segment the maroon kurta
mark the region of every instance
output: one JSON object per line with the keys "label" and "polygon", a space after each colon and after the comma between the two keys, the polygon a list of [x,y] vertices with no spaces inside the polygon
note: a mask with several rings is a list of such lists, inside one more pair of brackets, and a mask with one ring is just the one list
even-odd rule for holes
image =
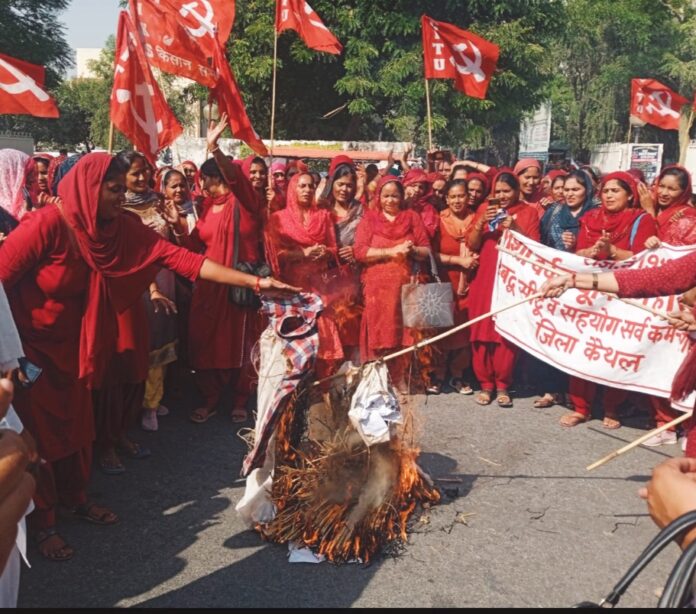
{"label": "maroon kurta", "polygon": [[[41,456],[50,462],[68,456],[87,446],[94,439],[94,429],[91,396],[84,383],[77,380],[81,325],[89,279],[89,269],[72,243],[72,238],[56,206],[49,206],[26,216],[22,223],[8,238],[0,249],[0,279],[5,287],[27,358],[43,369],[42,375],[30,390],[16,389],[15,406],[23,422],[36,439]],[[197,278],[204,259],[162,240],[155,245],[157,263],[191,279]]]}
{"label": "maroon kurta", "polygon": [[371,216],[365,216],[358,225],[354,249],[356,259],[365,263],[363,273],[363,287],[365,306],[361,326],[361,356],[363,360],[375,359],[377,351],[401,347],[413,342],[409,330],[403,327],[401,304],[401,286],[409,282],[411,274],[411,261],[407,259],[367,263],[367,251],[371,248],[390,248],[410,239],[416,247],[431,247],[427,232],[419,215],[411,209],[400,213],[409,217],[408,230],[398,239],[391,239],[375,234]]}

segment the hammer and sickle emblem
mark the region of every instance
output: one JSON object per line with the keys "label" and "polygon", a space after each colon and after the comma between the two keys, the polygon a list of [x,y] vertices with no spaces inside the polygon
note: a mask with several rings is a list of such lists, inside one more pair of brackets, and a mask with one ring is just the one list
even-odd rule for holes
{"label": "hammer and sickle emblem", "polygon": [[[451,56],[450,60],[456,68],[459,73],[465,75],[472,75],[476,82],[480,83],[486,81],[486,76],[482,69],[482,54],[476,45],[470,41],[456,44],[453,49],[462,61],[463,65],[459,63],[455,56]],[[466,53],[464,53],[469,46],[474,55],[473,61]]]}
{"label": "hammer and sickle emblem", "polygon": [[648,98],[648,103],[645,108],[646,112],[650,113],[654,112],[663,117],[668,116],[675,118],[679,118],[680,114],[671,108],[672,102],[672,96],[667,92],[661,91],[663,92],[652,92]]}
{"label": "hammer and sickle emblem", "polygon": [[[200,24],[196,29],[186,26],[190,34],[197,38],[201,38],[208,34],[214,37],[215,27],[213,20],[215,15],[214,10],[209,0],[200,0],[187,3],[181,6],[180,13],[184,18],[190,15]],[[199,3],[205,11],[205,15],[201,15],[198,11]]]}
{"label": "hammer and sickle emblem", "polygon": [[6,62],[0,58],[0,67],[8,71],[12,77],[17,80],[13,83],[7,83],[0,81],[0,88],[10,94],[15,95],[19,95],[30,91],[39,101],[44,102],[49,100],[49,95],[37,85],[34,79],[18,70],[11,64]]}

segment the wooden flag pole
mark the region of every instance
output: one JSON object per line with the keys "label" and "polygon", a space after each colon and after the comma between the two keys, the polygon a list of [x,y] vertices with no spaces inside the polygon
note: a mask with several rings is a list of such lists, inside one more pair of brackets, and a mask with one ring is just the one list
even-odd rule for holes
{"label": "wooden flag pole", "polygon": [[[272,90],[272,101],[271,115],[270,134],[271,148],[270,146],[271,165],[273,161],[274,150],[275,128],[276,96],[277,70],[277,59],[278,37],[277,27],[274,24],[274,40],[273,63]],[[273,187],[273,180],[272,173],[269,171],[269,187]]]}
{"label": "wooden flag pole", "polygon": [[432,116],[430,96],[429,83],[427,77],[425,79],[426,102],[427,112],[428,134],[429,138],[429,151],[433,151],[432,126]]}
{"label": "wooden flag pole", "polygon": [[108,140],[108,154],[112,154],[113,150],[114,132],[114,125],[113,121],[110,121],[110,124]]}

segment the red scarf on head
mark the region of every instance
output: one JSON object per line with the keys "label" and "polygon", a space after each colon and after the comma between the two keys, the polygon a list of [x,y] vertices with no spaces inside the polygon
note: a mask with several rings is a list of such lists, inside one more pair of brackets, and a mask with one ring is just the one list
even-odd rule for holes
{"label": "red scarf on head", "polygon": [[633,224],[644,212],[641,207],[635,207],[639,202],[639,198],[636,181],[629,173],[622,171],[617,171],[607,175],[603,178],[599,188],[600,194],[607,183],[612,180],[620,180],[627,184],[633,197],[630,205],[624,210],[617,212],[609,212],[603,205],[587,213],[582,220],[582,224],[586,231],[588,244],[593,245],[606,231],[610,236],[610,242],[614,243],[620,238],[630,232]]}
{"label": "red scarf on head", "polygon": [[277,219],[284,235],[303,247],[307,247],[325,243],[328,229],[332,223],[329,212],[318,208],[313,197],[311,207],[304,211],[305,223],[302,222],[302,212],[297,197],[297,184],[300,178],[307,175],[302,173],[293,176],[288,184],[286,208],[273,214]]}
{"label": "red scarf on head", "polygon": [[432,195],[432,184],[427,175],[422,169],[411,169],[405,175],[402,183],[405,188],[415,183],[424,183],[426,187],[424,194],[416,201],[412,201],[409,207],[418,213],[422,213],[424,208],[428,205],[432,206],[430,202],[430,199]]}
{"label": "red scarf on head", "polygon": [[549,180],[552,186],[556,179],[560,177],[564,177],[568,176],[568,172],[564,170],[560,169],[556,169],[548,172],[545,177]]}
{"label": "red scarf on head", "polygon": [[412,228],[412,218],[408,210],[401,210],[397,215],[393,221],[389,221],[383,213],[380,199],[383,188],[389,183],[395,183],[403,185],[400,179],[391,175],[384,175],[380,179],[375,190],[370,211],[366,213],[365,217],[369,219],[374,233],[375,234],[390,240],[398,240],[404,238]]}
{"label": "red scarf on head", "polygon": [[685,172],[688,178],[687,186],[674,203],[663,209],[658,208],[657,223],[658,229],[661,229],[668,225],[672,217],[683,208],[693,209],[691,205],[692,187],[692,182],[691,175],[685,167],[676,164],[667,166],[663,168],[658,178],[657,185],[663,177],[666,171],[670,169],[678,169]]}
{"label": "red scarf on head", "polygon": [[476,172],[473,172],[468,174],[466,181],[468,186],[468,182],[475,179],[480,181],[482,184],[484,192],[483,195],[483,201],[487,198],[489,193],[491,190],[491,185],[490,180],[488,176],[484,174]]}
{"label": "red scarf on head", "polygon": [[80,378],[88,377],[94,387],[98,387],[111,354],[115,348],[117,329],[116,313],[125,311],[139,299],[157,273],[157,268],[153,264],[156,258],[154,247],[161,240],[158,234],[143,224],[137,216],[124,212],[109,223],[100,224],[97,218],[98,204],[102,181],[113,157],[105,153],[90,153],[83,157],[59,184],[58,194],[62,200],[61,211],[71,231],[80,254],[91,270],[85,310],[82,319],[80,344],[79,371]]}

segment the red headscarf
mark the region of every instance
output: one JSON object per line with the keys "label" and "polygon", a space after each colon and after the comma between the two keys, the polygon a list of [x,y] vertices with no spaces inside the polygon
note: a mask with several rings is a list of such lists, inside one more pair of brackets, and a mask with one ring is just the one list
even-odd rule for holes
{"label": "red headscarf", "polygon": [[298,173],[292,177],[288,185],[286,207],[275,214],[284,234],[304,247],[325,243],[327,225],[331,224],[329,212],[325,210],[319,209],[313,197],[311,206],[305,213],[306,224],[302,223],[302,214],[297,197],[297,187],[300,177],[306,176],[306,173]]}
{"label": "red headscarf", "polygon": [[560,169],[555,169],[548,172],[545,176],[549,181],[552,186],[556,179],[560,177],[568,177],[568,172],[564,170]]}
{"label": "red headscarf", "polygon": [[355,168],[355,164],[352,158],[346,155],[338,155],[333,158],[330,163],[328,173],[329,176],[333,176],[334,172],[338,166],[343,164],[348,165]]}
{"label": "red headscarf", "polygon": [[609,181],[619,180],[628,185],[629,191],[633,196],[632,200],[627,208],[618,212],[609,212],[603,205],[589,212],[583,217],[582,222],[588,243],[593,244],[602,236],[602,232],[608,232],[612,243],[627,232],[630,232],[630,228],[638,217],[645,212],[638,206],[639,198],[636,181],[632,175],[623,171],[616,171],[603,177],[599,190],[601,194],[603,188]]}
{"label": "red headscarf", "polygon": [[669,208],[677,206],[682,206],[684,205],[691,206],[692,186],[692,180],[691,173],[683,166],[676,164],[672,165],[669,165],[663,168],[658,178],[657,183],[663,178],[666,172],[671,169],[676,169],[685,173],[687,180],[687,185],[675,202],[671,204]]}
{"label": "red headscarf", "polygon": [[380,199],[383,188],[390,183],[395,183],[403,186],[400,179],[391,175],[384,175],[380,179],[375,190],[370,211],[366,213],[365,217],[369,218],[374,234],[381,236],[390,240],[398,240],[405,237],[411,229],[414,212],[402,209],[397,215],[394,221],[389,221],[385,216],[382,210]]}
{"label": "red headscarf", "polygon": [[[490,180],[488,176],[484,174],[476,172],[473,172],[468,174],[466,181],[467,183],[472,180],[477,180],[481,182],[483,187],[484,192],[483,197],[485,201],[491,189],[491,185]],[[496,174],[494,177],[498,175]]]}
{"label": "red headscarf", "polygon": [[531,168],[537,168],[541,174],[542,169],[539,160],[531,158],[525,158],[519,160],[514,167],[513,171],[516,176],[520,175],[528,169]]}
{"label": "red headscarf", "polygon": [[74,236],[76,245],[82,257],[91,270],[85,311],[82,320],[79,363],[79,377],[90,377],[92,385],[98,385],[115,344],[117,329],[116,313],[124,311],[138,300],[157,273],[157,268],[152,266],[156,258],[154,247],[161,239],[158,234],[143,224],[137,216],[125,212],[106,224],[98,221],[98,205],[103,179],[113,158],[107,153],[90,153],[82,158],[60,183],[58,193],[62,201],[61,211]]}

